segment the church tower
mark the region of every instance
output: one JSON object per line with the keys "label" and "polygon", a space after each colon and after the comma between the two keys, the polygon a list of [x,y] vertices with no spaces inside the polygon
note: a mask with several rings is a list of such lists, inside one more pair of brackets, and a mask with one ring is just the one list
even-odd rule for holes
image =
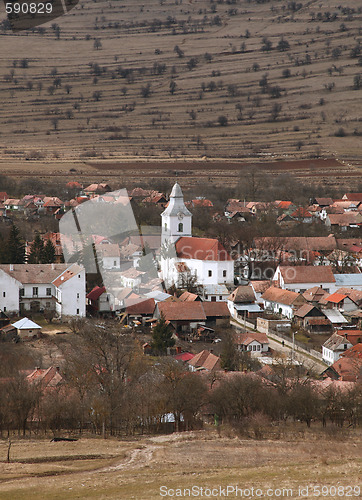
{"label": "church tower", "polygon": [[192,237],[192,215],[185,205],[182,191],[180,185],[176,182],[173,187],[168,205],[167,207],[161,215],[162,219],[162,231],[161,244],[163,244],[167,241],[174,243],[182,236]]}

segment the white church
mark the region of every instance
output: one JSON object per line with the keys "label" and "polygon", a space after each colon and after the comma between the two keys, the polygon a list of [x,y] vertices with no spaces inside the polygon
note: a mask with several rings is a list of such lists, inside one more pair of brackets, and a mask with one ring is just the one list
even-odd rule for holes
{"label": "white church", "polygon": [[162,214],[161,253],[160,263],[162,275],[167,289],[174,284],[180,288],[184,282],[185,276],[195,277],[197,284],[203,286],[203,299],[211,301],[226,301],[229,294],[226,284],[234,285],[234,262],[226,250],[217,239],[192,237],[192,215],[185,205],[182,191],[177,181],[173,187],[168,205]]}

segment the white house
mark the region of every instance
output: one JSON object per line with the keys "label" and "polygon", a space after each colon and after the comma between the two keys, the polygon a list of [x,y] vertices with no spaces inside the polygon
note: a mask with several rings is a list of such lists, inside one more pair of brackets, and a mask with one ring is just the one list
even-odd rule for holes
{"label": "white house", "polygon": [[86,312],[85,295],[85,268],[77,264],[10,264],[8,265],[0,265],[0,308],[5,312],[18,314],[27,311],[37,312],[43,310],[55,311],[60,316],[85,316]]}
{"label": "white house", "polygon": [[118,244],[98,244],[100,245],[95,245],[98,262],[102,265],[103,269],[120,269],[121,265],[120,261],[121,259],[121,253]]}
{"label": "white house", "polygon": [[162,214],[162,233],[161,238],[162,244],[160,264],[162,275],[167,287],[175,283],[179,287],[183,286],[186,279],[194,279],[198,284],[203,286],[233,283],[234,279],[234,263],[229,254],[217,239],[191,237],[192,223],[191,225],[192,215],[185,206],[182,192],[179,184],[175,183],[171,192],[169,204]]}
{"label": "white house", "polygon": [[234,336],[234,341],[239,351],[247,351],[254,355],[259,355],[264,352],[269,352],[269,341],[265,333],[255,332],[245,332],[243,333],[239,333]]}
{"label": "white house", "polygon": [[318,286],[330,293],[333,293],[336,289],[336,281],[331,266],[278,266],[273,277],[273,281],[277,283],[280,288],[300,293],[302,293],[315,286]]}
{"label": "white house", "polygon": [[337,361],[345,351],[353,346],[345,337],[338,334],[339,333],[335,333],[322,345],[322,355],[323,359],[327,364],[331,365]]}
{"label": "white house", "polygon": [[264,309],[272,312],[276,314],[280,314],[290,319],[292,319],[296,310],[304,304],[306,303],[305,298],[299,293],[288,290],[284,290],[280,288],[270,287],[264,293],[262,297],[264,304]]}
{"label": "white house", "polygon": [[41,332],[41,326],[37,324],[31,320],[25,317],[18,321],[12,324],[12,326],[16,328],[18,336],[22,339],[31,338],[37,338],[38,336]]}

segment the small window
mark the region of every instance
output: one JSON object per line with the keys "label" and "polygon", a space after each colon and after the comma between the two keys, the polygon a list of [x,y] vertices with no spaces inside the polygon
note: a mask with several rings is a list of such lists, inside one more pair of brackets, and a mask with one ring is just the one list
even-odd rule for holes
{"label": "small window", "polygon": [[253,351],[256,351],[256,346],[254,344],[253,349]]}
{"label": "small window", "polygon": [[117,266],[117,262],[118,261],[114,260],[114,264],[113,264],[115,268]]}
{"label": "small window", "polygon": [[78,278],[81,278],[81,275],[78,275]]}
{"label": "small window", "polygon": [[208,276],[211,277],[212,275],[212,270],[208,270]]}
{"label": "small window", "polygon": [[77,299],[79,299],[80,295],[81,294],[77,293]]}
{"label": "small window", "polygon": [[79,315],[80,310],[78,308],[76,314]]}
{"label": "small window", "polygon": [[20,292],[20,296],[23,297],[25,294],[25,289],[23,288],[21,288],[19,294]]}
{"label": "small window", "polygon": [[167,230],[167,223],[165,223],[164,228],[166,232]]}
{"label": "small window", "polygon": [[51,296],[51,288],[46,288],[46,294],[47,296]]}
{"label": "small window", "polygon": [[38,296],[38,287],[33,287],[33,296]]}
{"label": "small window", "polygon": [[6,292],[3,292],[3,297],[6,297]]}
{"label": "small window", "polygon": [[216,302],[216,296],[212,296],[211,299],[212,302]]}
{"label": "small window", "polygon": [[7,306],[3,307],[3,312],[6,312],[7,308],[5,307]]}
{"label": "small window", "polygon": [[183,232],[183,223],[179,223],[178,226],[178,232]]}
{"label": "small window", "polygon": [[219,298],[220,302],[222,299],[222,295],[220,295]]}
{"label": "small window", "polygon": [[226,270],[223,270],[223,277],[226,277],[227,273]]}
{"label": "small window", "polygon": [[205,299],[207,300],[208,299],[208,295],[206,293],[205,295]]}

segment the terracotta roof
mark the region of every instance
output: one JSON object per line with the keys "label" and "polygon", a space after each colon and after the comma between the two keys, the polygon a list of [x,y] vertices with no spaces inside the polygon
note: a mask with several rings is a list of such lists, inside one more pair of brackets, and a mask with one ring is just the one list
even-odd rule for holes
{"label": "terracotta roof", "polygon": [[180,301],[185,302],[194,301],[198,299],[200,297],[196,294],[192,293],[185,291],[185,292],[181,294],[178,298]]}
{"label": "terracotta roof", "polygon": [[271,286],[271,282],[268,280],[263,280],[259,281],[250,281],[249,283],[253,288],[256,294],[257,293],[263,293]]}
{"label": "terracotta roof", "polygon": [[92,184],[83,189],[85,190],[83,191],[90,192],[94,192],[94,193],[98,192],[103,193],[107,191],[111,191],[111,189],[109,185],[105,183],[101,183],[99,184]]}
{"label": "terracotta roof", "polygon": [[319,302],[321,298],[329,294],[328,293],[320,287],[318,285],[307,290],[302,294],[305,299],[310,302]]}
{"label": "terracotta roof", "polygon": [[308,218],[312,217],[312,215],[306,208],[302,207],[298,207],[291,215],[292,217],[299,218]]}
{"label": "terracotta roof", "polygon": [[238,287],[229,295],[228,300],[233,301],[231,302],[238,303],[255,302],[256,298],[252,287],[248,285],[249,286],[240,286]]}
{"label": "terracotta roof", "polygon": [[343,355],[345,357],[349,357],[362,358],[362,343],[357,343],[357,344],[350,348],[345,351]]}
{"label": "terracotta roof", "polygon": [[69,181],[66,185],[67,188],[72,189],[81,189],[82,187],[82,186],[79,182],[75,181]]}
{"label": "terracotta roof", "polygon": [[335,280],[331,266],[280,266],[280,271],[285,283],[287,284],[308,283],[334,283]]}
{"label": "terracotta roof", "polygon": [[102,287],[97,286],[93,288],[86,296],[89,300],[98,300],[98,299],[102,294],[106,292],[106,288],[104,286]]}
{"label": "terracotta roof", "polygon": [[[299,308],[293,315],[301,318],[304,318],[308,313],[314,309],[314,306],[310,304],[305,304]],[[321,312],[321,316],[323,315]]]}
{"label": "terracotta roof", "polygon": [[338,375],[340,380],[349,381],[357,381],[362,365],[362,359],[349,356],[343,356],[336,361],[331,367]]}
{"label": "terracotta roof", "polygon": [[256,332],[245,332],[243,333],[238,333],[234,335],[234,342],[238,345],[249,345],[251,342],[256,341],[260,343],[261,344],[269,344],[268,336],[264,333]]}
{"label": "terracotta roof", "polygon": [[75,276],[83,270],[85,269],[83,268],[77,264],[73,264],[69,267],[60,275],[54,280],[52,282],[57,288],[67,281]]}
{"label": "terracotta roof", "polygon": [[274,202],[274,203],[278,209],[288,209],[292,206],[294,206],[292,202],[290,201],[282,201],[278,200]]}
{"label": "terracotta roof", "polygon": [[206,321],[206,315],[203,307],[202,302],[197,301],[191,302],[178,302],[164,301],[157,304],[158,311],[163,314],[166,320],[171,321]]}
{"label": "terracotta roof", "polygon": [[217,302],[205,301],[201,303],[203,308],[205,312],[206,317],[222,317],[222,318],[230,316],[230,312],[227,306],[226,302],[219,301]]}
{"label": "terracotta roof", "polygon": [[175,244],[176,253],[179,258],[188,259],[219,261],[223,261],[232,260],[229,254],[217,239],[190,237],[180,237]]}
{"label": "terracotta roof", "polygon": [[213,207],[213,203],[210,200],[206,199],[193,199],[191,202],[194,208],[195,207]]}
{"label": "terracotta roof", "polygon": [[362,340],[362,330],[355,330],[349,329],[347,330],[338,330],[338,334],[345,337],[353,346],[360,343]]}
{"label": "terracotta roof", "polygon": [[185,362],[191,360],[195,355],[189,352],[185,352],[183,353],[177,354],[173,356],[174,358],[174,359],[183,361]]}
{"label": "terracotta roof", "polygon": [[320,206],[328,206],[333,204],[333,199],[331,198],[315,198],[316,203]]}
{"label": "terracotta roof", "polygon": [[37,368],[29,374],[26,377],[29,383],[40,383],[43,389],[47,387],[52,388],[50,387],[55,387],[62,382],[62,377],[59,372],[59,370],[55,367],[50,367],[46,369]]}
{"label": "terracotta roof", "polygon": [[315,318],[311,317],[313,318],[307,318],[307,323],[310,325],[329,325],[332,323],[326,318]]}
{"label": "terracotta roof", "polygon": [[342,197],[344,198],[351,201],[358,201],[362,202],[362,193],[347,193]]}
{"label": "terracotta roof", "polygon": [[140,271],[133,267],[121,272],[121,275],[126,278],[129,278],[134,279],[139,277],[145,274],[145,272]]}
{"label": "terracotta roof", "polygon": [[144,314],[151,315],[154,313],[155,307],[155,301],[152,297],[148,299],[144,300],[143,299],[137,303],[131,305],[126,307],[126,313],[130,315]]}
{"label": "terracotta roof", "polygon": [[103,257],[120,257],[120,250],[118,244],[97,244],[99,245],[95,245],[97,255],[101,255]]}
{"label": "terracotta roof", "polygon": [[196,368],[202,368],[211,371],[216,370],[220,370],[221,368],[220,358],[207,350],[203,350],[194,356],[188,363],[192,366]]}
{"label": "terracotta roof", "polygon": [[351,300],[359,306],[362,302],[362,291],[349,288],[342,287],[337,290],[337,293],[341,294],[345,294]]}
{"label": "terracotta roof", "polygon": [[150,196],[153,191],[149,189],[147,190],[140,187],[137,187],[130,191],[129,195],[133,197],[134,198],[143,198],[147,196]]}
{"label": "terracotta roof", "polygon": [[338,304],[339,303],[345,299],[348,296],[340,293],[334,293],[330,295],[329,294],[326,298],[325,296],[324,299],[326,302],[330,302]]}
{"label": "terracotta roof", "polygon": [[7,199],[8,199],[8,194],[5,192],[0,192],[0,201],[3,202]]}
{"label": "terracotta roof", "polygon": [[287,305],[292,305],[296,299],[300,296],[298,293],[292,291],[286,290],[281,289],[276,287],[271,287],[265,291],[261,298],[269,302],[273,302],[282,304]]}
{"label": "terracotta roof", "polygon": [[347,226],[351,225],[362,224],[362,215],[357,212],[346,212],[348,213],[338,214],[330,214],[328,215],[331,225]]}

